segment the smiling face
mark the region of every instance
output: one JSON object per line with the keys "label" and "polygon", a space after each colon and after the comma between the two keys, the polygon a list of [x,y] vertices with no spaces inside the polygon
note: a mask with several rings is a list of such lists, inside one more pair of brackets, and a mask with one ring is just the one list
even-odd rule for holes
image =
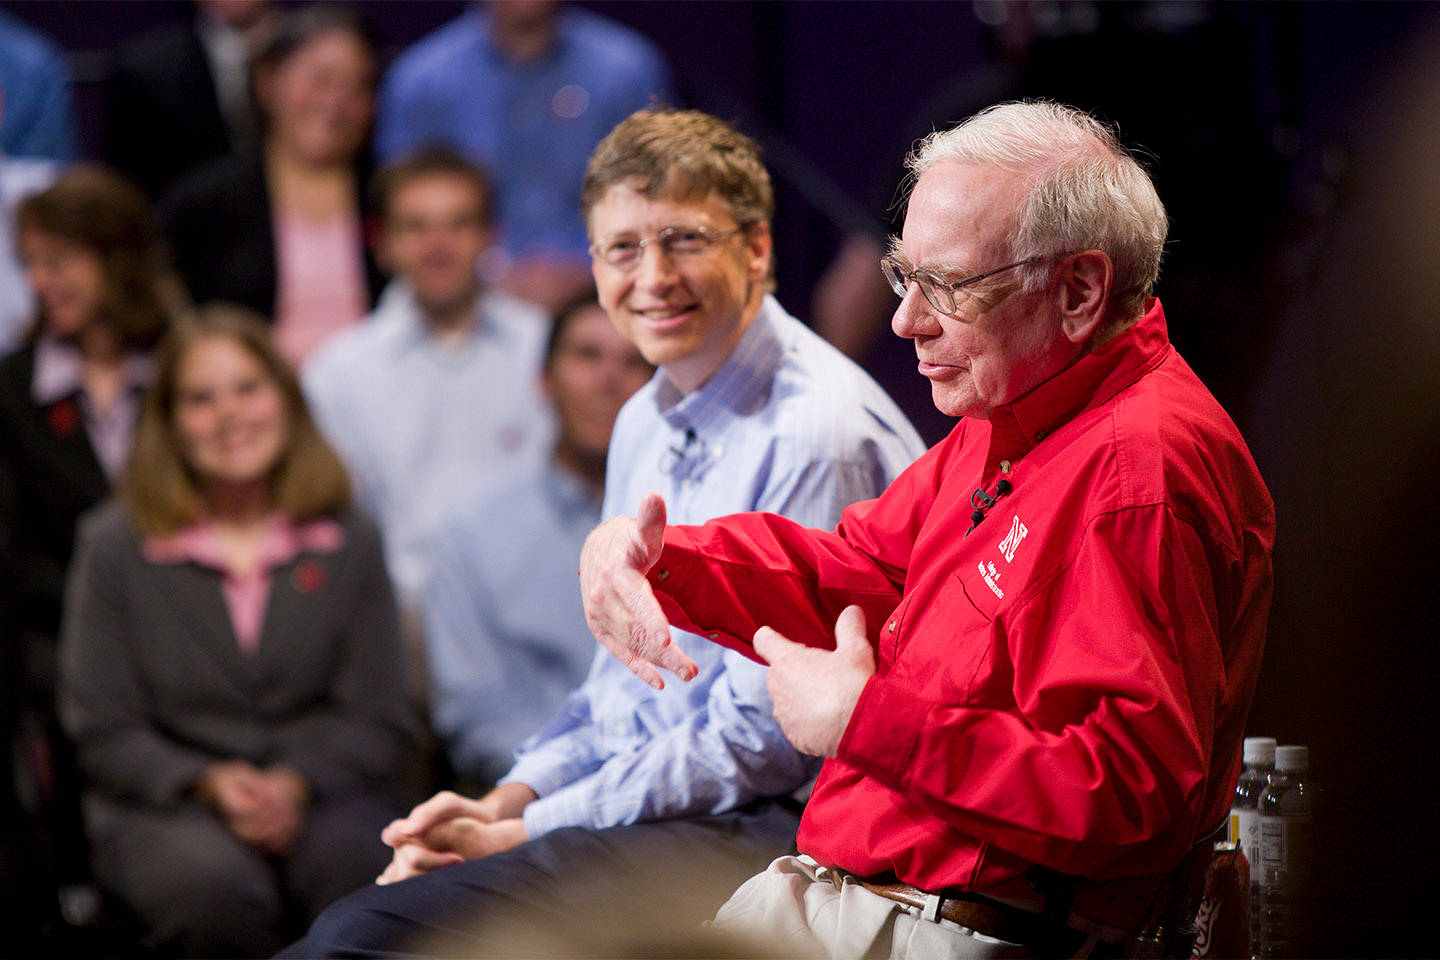
{"label": "smiling face", "polygon": [[269,121],[269,139],[303,162],[317,166],[346,163],[362,145],[373,113],[375,66],[372,55],[362,41],[346,29],[331,29],[319,34],[261,75],[256,87]]}
{"label": "smiling face", "polygon": [[289,440],[289,420],[282,390],[257,357],[233,338],[215,335],[196,341],[181,359],[176,370],[173,416],[174,429],[184,458],[203,486],[245,486],[266,480],[280,462]]}
{"label": "smiling face", "polygon": [[104,294],[105,282],[104,270],[99,257],[85,246],[40,230],[22,230],[19,240],[20,253],[46,329],[61,339],[70,339],[81,333],[98,315]]}
{"label": "smiling face", "polygon": [[[727,359],[760,307],[771,248],[769,225],[762,223],[719,240],[702,252],[685,256],[667,255],[657,241],[645,244],[638,263],[621,268],[596,258],[592,267],[600,302],[619,331],[685,394],[701,386]],[[594,242],[621,235],[654,241],[662,229],[674,226],[703,227],[720,234],[739,226],[725,203],[713,194],[697,201],[645,196],[624,183],[610,187],[590,209],[589,230]]]}
{"label": "smiling face", "polygon": [[445,316],[468,309],[480,287],[475,265],[491,239],[484,218],[484,202],[473,183],[458,176],[436,173],[417,177],[396,188],[388,203],[384,227],[383,250],[389,266],[408,282],[422,311],[429,316]]}
{"label": "smiling face", "polygon": [[[895,334],[915,341],[919,372],[930,381],[934,406],[949,416],[986,418],[995,408],[1013,400],[1056,374],[1075,359],[1076,348],[1063,333],[1060,309],[1062,297],[1053,284],[1034,292],[1024,292],[1014,271],[1007,271],[956,292],[957,316],[937,312],[912,282],[891,321]],[[931,167],[918,181],[911,196],[898,252],[907,269],[925,268],[951,280],[990,270],[1017,259],[1004,240],[1011,232],[1026,187],[1023,177],[994,168],[946,161]]]}
{"label": "smiling face", "polygon": [[627,399],[649,380],[654,371],[634,345],[624,339],[610,322],[604,310],[594,305],[581,308],[565,323],[546,369],[543,382],[547,394],[555,405],[560,425],[558,446],[562,454],[578,460],[598,460],[603,462],[616,416]]}

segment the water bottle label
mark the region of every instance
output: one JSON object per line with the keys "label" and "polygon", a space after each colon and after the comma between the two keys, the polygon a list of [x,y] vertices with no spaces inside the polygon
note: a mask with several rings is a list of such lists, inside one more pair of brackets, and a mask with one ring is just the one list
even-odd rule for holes
{"label": "water bottle label", "polygon": [[1297,877],[1306,872],[1316,838],[1311,836],[1314,824],[1305,820],[1293,820],[1280,817],[1263,817],[1259,819],[1260,837],[1260,858],[1264,872],[1275,870]]}
{"label": "water bottle label", "polygon": [[1249,863],[1250,879],[1251,884],[1259,884],[1261,877],[1261,845],[1260,818],[1258,812],[1253,810],[1238,810],[1231,813],[1232,829],[1237,833],[1237,842]]}

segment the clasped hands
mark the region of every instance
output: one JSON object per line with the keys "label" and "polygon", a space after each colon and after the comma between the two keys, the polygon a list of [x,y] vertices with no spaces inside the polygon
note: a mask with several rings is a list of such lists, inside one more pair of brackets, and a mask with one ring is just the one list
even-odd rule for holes
{"label": "clasped hands", "polygon": [[[587,622],[598,641],[642,680],[659,690],[665,685],[659,670],[667,670],[686,681],[697,674],[698,666],[673,641],[666,618],[646,577],[661,556],[666,518],[664,500],[654,492],[643,499],[635,518],[617,517],[595,528],[583,547],[579,572]],[[752,640],[755,651],[769,663],[767,684],[776,718],[789,741],[804,754],[833,757],[862,691],[876,667],[861,608],[851,605],[836,620],[836,648],[832,651],[812,648],[793,642],[767,626],[759,629]]]}
{"label": "clasped hands", "polygon": [[391,822],[382,832],[382,841],[393,849],[392,861],[375,881],[379,884],[388,884],[467,860],[476,859],[514,848],[528,839],[520,813],[526,805],[536,799],[535,792],[523,783],[502,784],[480,800],[471,800],[450,791],[443,791],[413,809],[407,817]]}
{"label": "clasped hands", "polygon": [[244,760],[230,760],[211,764],[196,783],[195,791],[198,798],[215,809],[235,835],[245,842],[268,853],[278,855],[285,853],[299,835],[309,794],[308,787],[302,775],[290,766],[276,765],[261,769]]}

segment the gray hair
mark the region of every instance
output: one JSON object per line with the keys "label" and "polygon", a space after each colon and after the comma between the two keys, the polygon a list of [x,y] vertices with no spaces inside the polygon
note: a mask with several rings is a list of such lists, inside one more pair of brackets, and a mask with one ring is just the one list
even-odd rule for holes
{"label": "gray hair", "polygon": [[[1081,110],[1048,101],[1022,101],[992,105],[952,129],[934,132],[919,142],[905,163],[916,180],[937,163],[952,161],[991,166],[1028,175],[1032,185],[1018,215],[1011,254],[1015,260],[1095,248],[1107,253],[1115,269],[1111,295],[1123,317],[1141,314],[1157,279],[1169,221],[1150,177],[1119,141],[1112,129]],[[1038,290],[1049,278],[1051,265],[1043,262],[1022,267],[1020,275],[1026,290]]]}

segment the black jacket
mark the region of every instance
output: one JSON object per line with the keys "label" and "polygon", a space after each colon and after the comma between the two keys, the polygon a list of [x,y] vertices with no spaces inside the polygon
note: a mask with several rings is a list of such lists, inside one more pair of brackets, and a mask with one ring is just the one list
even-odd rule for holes
{"label": "black jacket", "polygon": [[[160,207],[160,223],[178,270],[196,305],[219,300],[246,306],[273,320],[277,293],[277,252],[267,184],[259,151],[250,151],[207,164],[183,178]],[[363,236],[356,239],[362,244],[370,306],[374,305],[385,281]],[[360,171],[356,185],[363,191],[365,171]],[[357,208],[364,213],[363,197],[357,197]]]}

